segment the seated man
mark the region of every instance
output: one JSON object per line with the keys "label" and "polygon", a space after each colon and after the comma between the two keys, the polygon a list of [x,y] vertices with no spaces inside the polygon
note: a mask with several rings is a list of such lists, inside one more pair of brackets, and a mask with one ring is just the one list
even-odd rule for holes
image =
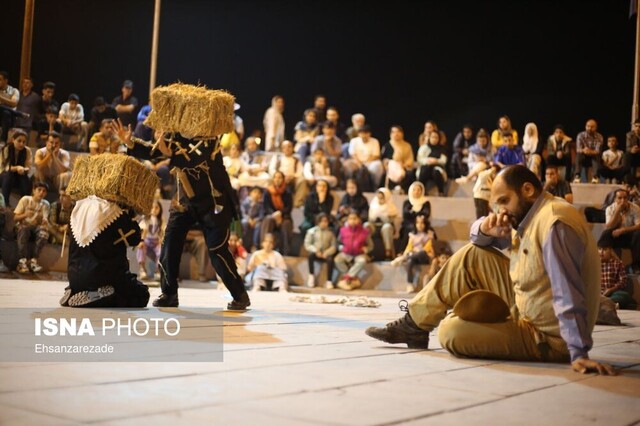
{"label": "seated man", "polygon": [[94,106],[91,110],[90,114],[89,131],[90,138],[95,133],[100,130],[101,123],[106,119],[117,119],[118,115],[116,111],[112,106],[107,104],[102,96],[98,96],[94,102]]}
{"label": "seated man", "polygon": [[576,150],[577,154],[576,161],[576,175],[574,179],[574,183],[586,182],[591,181],[591,183],[598,183],[599,180],[597,174],[601,161],[601,157],[603,138],[601,134],[597,132],[597,122],[591,118],[585,125],[585,130],[579,133],[576,139]]}
{"label": "seated man", "polygon": [[36,171],[35,176],[36,180],[42,182],[46,182],[50,188],[58,191],[62,188],[66,188],[71,177],[70,158],[70,153],[60,147],[60,134],[55,132],[51,132],[48,137],[46,146],[37,150],[35,156]]}
{"label": "seated man", "polygon": [[113,131],[113,119],[107,118],[102,120],[99,131],[92,136],[89,145],[90,155],[98,155],[106,152],[115,153],[120,153],[118,152],[126,153],[126,147],[120,143]]}
{"label": "seated man", "polygon": [[616,190],[614,203],[607,207],[606,214],[605,230],[603,232],[603,236],[610,235],[612,239],[612,246],[617,249],[622,248],[627,248],[631,250],[632,256],[632,262],[631,267],[634,273],[640,273],[640,207],[629,201],[629,193],[623,188]]}
{"label": "seated man", "polygon": [[63,126],[62,131],[63,134],[71,134],[79,136],[76,144],[73,148],[78,151],[86,152],[87,148],[88,126],[87,121],[84,121],[84,112],[83,107],[79,102],[79,96],[73,93],[69,95],[68,102],[63,103],[59,112],[59,118]]}
{"label": "seated man", "polygon": [[[30,272],[38,272],[43,269],[38,263],[37,259],[42,249],[48,240],[49,236],[48,227],[48,220],[50,207],[49,203],[45,198],[47,194],[48,188],[45,183],[39,182],[34,185],[32,196],[23,196],[18,203],[14,211],[14,218],[19,261],[17,268],[17,273],[24,274]],[[33,255],[29,257],[29,241],[32,236],[35,237],[35,244]]]}
{"label": "seated man", "polygon": [[544,190],[557,197],[563,198],[569,202],[569,203],[573,203],[573,197],[572,190],[570,184],[566,181],[559,178],[558,166],[552,165],[548,165],[546,169],[545,174]]}
{"label": "seated man", "polygon": [[[573,370],[582,373],[596,371],[602,374],[617,374],[613,367],[589,359],[588,352],[593,344],[591,335],[596,321],[600,294],[600,263],[595,241],[590,229],[577,209],[545,192],[536,175],[521,164],[500,170],[491,188],[491,199],[498,207],[498,211],[476,221],[471,228],[471,243],[458,250],[427,285],[409,302],[406,315],[382,328],[371,327],[365,331],[370,336],[388,343],[405,343],[412,348],[428,348],[429,332],[438,327],[438,336],[443,347],[456,356],[480,358],[552,362],[570,362]],[[495,249],[510,249],[510,258]]]}

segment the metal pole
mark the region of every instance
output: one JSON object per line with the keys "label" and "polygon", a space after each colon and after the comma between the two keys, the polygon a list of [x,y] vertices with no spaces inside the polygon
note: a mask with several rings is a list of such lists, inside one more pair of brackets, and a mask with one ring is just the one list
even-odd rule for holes
{"label": "metal pole", "polygon": [[160,20],[161,0],[155,0],[154,17],[153,33],[152,40],[151,63],[150,69],[149,88],[149,96],[156,85],[157,58],[158,48],[159,28]]}
{"label": "metal pole", "polygon": [[25,12],[23,28],[23,35],[21,57],[20,80],[16,84],[17,87],[21,87],[21,83],[25,78],[30,76],[31,57],[32,44],[33,22],[34,6],[35,0],[25,0]]}
{"label": "metal pole", "polygon": [[[638,11],[636,6],[636,44],[635,57],[634,80],[634,86],[633,101],[631,123],[632,127],[636,119],[638,119],[639,113],[639,102],[638,98],[639,94],[640,69],[639,68],[640,46],[640,11]],[[637,2],[639,0],[633,0]]]}

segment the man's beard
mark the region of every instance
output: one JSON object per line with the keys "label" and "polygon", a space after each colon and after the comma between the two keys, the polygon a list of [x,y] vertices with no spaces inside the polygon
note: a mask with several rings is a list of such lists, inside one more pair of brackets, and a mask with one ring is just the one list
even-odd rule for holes
{"label": "man's beard", "polygon": [[513,223],[513,227],[516,228],[520,225],[533,205],[535,201],[530,201],[525,199],[519,192],[518,194],[518,198],[519,196],[517,211],[513,212],[513,213],[510,217]]}

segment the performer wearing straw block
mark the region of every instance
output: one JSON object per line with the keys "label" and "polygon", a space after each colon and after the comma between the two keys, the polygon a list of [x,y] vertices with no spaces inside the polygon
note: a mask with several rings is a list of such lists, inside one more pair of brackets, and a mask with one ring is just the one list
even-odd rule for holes
{"label": "performer wearing straw block", "polygon": [[127,146],[129,154],[141,159],[148,159],[163,155],[170,158],[170,168],[177,179],[178,188],[171,207],[160,258],[162,294],[152,303],[155,307],[177,307],[179,303],[178,296],[178,282],[179,264],[187,233],[197,223],[204,233],[212,265],[234,299],[226,307],[230,310],[245,310],[251,303],[227,244],[232,220],[237,217],[235,196],[219,150],[220,136],[233,129],[234,98],[229,93],[183,84],[155,88],[151,96],[152,110],[145,124],[166,134],[154,144],[131,137],[131,129],[125,129],[120,123],[116,124],[117,133]]}

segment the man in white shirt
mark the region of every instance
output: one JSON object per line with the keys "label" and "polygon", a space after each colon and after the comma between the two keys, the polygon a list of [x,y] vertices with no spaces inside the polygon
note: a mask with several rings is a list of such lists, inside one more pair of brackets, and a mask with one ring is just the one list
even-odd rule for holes
{"label": "man in white shirt", "polygon": [[[380,157],[380,143],[378,139],[372,137],[369,125],[363,125],[358,132],[358,137],[351,139],[348,150],[350,158],[345,161],[345,174],[347,178],[367,171],[370,177],[370,188],[360,187],[362,191],[369,192],[381,186],[381,181],[384,170]],[[358,179],[359,183],[362,179]]]}
{"label": "man in white shirt", "polygon": [[605,212],[606,218],[605,228],[603,235],[608,234],[611,236],[614,248],[627,248],[631,250],[632,258],[632,262],[631,266],[634,273],[640,273],[640,207],[629,201],[629,193],[624,189],[621,188],[616,191],[614,203],[607,207]]}
{"label": "man in white shirt", "polygon": [[79,102],[79,96],[73,93],[69,96],[68,101],[62,104],[59,114],[59,118],[63,126],[62,130],[63,134],[73,134],[78,136],[78,141],[75,150],[83,152],[87,152],[87,146],[88,124],[84,119],[84,112],[83,107]]}
{"label": "man in white shirt", "polygon": [[8,139],[8,130],[14,126],[16,114],[15,112],[20,96],[19,90],[9,85],[8,74],[6,71],[0,71],[0,121],[2,128],[2,132],[0,135],[0,140],[6,142]]}
{"label": "man in white shirt", "polygon": [[60,147],[60,135],[53,131],[49,135],[46,146],[37,150],[35,156],[36,173],[35,176],[37,181],[43,182],[47,182],[51,189],[58,191],[62,188],[66,188],[71,177],[70,153]]}

